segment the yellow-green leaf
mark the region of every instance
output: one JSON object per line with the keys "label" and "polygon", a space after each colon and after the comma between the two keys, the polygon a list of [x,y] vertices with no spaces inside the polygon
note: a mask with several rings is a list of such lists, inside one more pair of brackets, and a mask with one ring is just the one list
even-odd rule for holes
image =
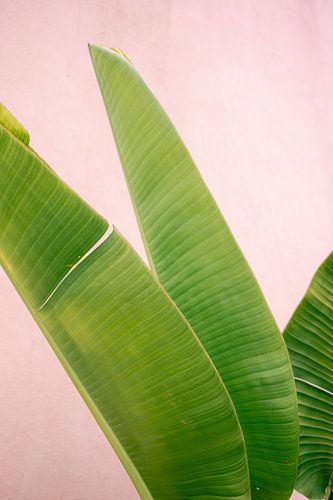
{"label": "yellow-green leaf", "polygon": [[7,108],[0,102],[0,125],[1,125],[12,133],[16,137],[24,143],[24,144],[28,145],[30,139],[29,134],[25,128],[21,124]]}
{"label": "yellow-green leaf", "polygon": [[152,270],[188,320],[215,364],[233,400],[244,433],[248,457],[253,498],[267,500],[288,499],[294,487],[297,467],[298,433],[296,394],[292,371],[286,347],[255,279],[246,261],[183,143],[165,112],[132,65],[116,51],[91,45],[90,52],[121,160]]}
{"label": "yellow-green leaf", "polygon": [[101,245],[98,241],[108,224],[60,180],[40,158],[5,129],[0,126],[0,261],[4,268],[127,470],[142,498],[193,498],[250,499],[249,475],[243,436],[233,404],[213,364],[185,319],[134,251],[115,229]]}

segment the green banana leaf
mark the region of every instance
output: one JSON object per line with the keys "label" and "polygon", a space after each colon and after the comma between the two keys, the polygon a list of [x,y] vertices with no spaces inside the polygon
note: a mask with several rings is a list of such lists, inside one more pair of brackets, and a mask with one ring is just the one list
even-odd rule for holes
{"label": "green banana leaf", "polygon": [[296,391],[287,349],[255,279],[247,263],[184,145],[165,112],[132,65],[119,51],[90,45],[90,53],[107,111],[152,270],[193,327],[218,370],[233,400],[244,434],[249,464],[252,493],[254,499],[287,499],[291,495],[296,479],[298,449],[298,429]]}
{"label": "green banana leaf", "polygon": [[249,473],[243,436],[234,407],[217,371],[186,320],[135,252],[115,229],[107,236],[107,222],[101,217],[60,180],[48,165],[31,149],[0,124],[0,262],[124,465],[143,499],[195,498],[250,499]]}
{"label": "green banana leaf", "polygon": [[288,347],[295,375],[299,406],[300,428],[300,458],[296,489],[311,499],[332,498],[333,482],[333,253],[331,253],[316,273],[303,299],[288,324],[284,333],[284,337]]}

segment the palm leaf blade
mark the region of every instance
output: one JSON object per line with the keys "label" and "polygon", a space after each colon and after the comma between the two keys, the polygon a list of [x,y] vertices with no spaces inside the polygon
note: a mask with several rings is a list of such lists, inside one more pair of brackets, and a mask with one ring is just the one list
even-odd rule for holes
{"label": "palm leaf blade", "polygon": [[298,477],[296,486],[298,490],[310,498],[316,499],[323,498],[326,489],[332,489],[333,459],[333,252],[325,261],[315,275],[306,294],[288,324],[284,333],[284,337],[288,347],[295,375],[298,396],[300,420],[300,459]]}
{"label": "palm leaf blade", "polygon": [[244,432],[249,462],[253,498],[289,498],[296,478],[298,441],[296,397],[291,368],[286,348],[254,278],[232,235],[186,149],[166,114],[136,71],[118,52],[90,45],[91,56],[104,100],[151,266],[165,289],[175,301],[199,337],[221,375],[233,400]]}
{"label": "palm leaf blade", "polygon": [[248,470],[243,437],[232,402],[219,376],[206,353],[185,320],[136,254],[116,230],[90,254],[82,258],[106,229],[107,223],[66,186],[36,154],[17,140],[11,133],[0,128],[0,181],[2,188],[0,195],[0,259],[1,263],[123,463],[142,498],[167,498],[208,497],[250,499]]}

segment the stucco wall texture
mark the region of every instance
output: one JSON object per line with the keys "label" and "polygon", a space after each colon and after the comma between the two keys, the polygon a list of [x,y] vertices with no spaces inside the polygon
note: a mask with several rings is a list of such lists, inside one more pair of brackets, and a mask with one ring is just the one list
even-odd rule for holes
{"label": "stucco wall texture", "polygon": [[[143,248],[87,48],[88,42],[120,47],[128,54],[169,113],[197,163],[255,273],[279,325],[283,328],[304,293],[315,270],[333,247],[332,215],[333,205],[333,27],[333,3],[329,0],[239,0],[154,0],[66,0],[50,1],[0,0],[0,99],[30,131],[32,145],[75,190],[120,230],[143,256]],[[124,470],[67,376],[2,271],[0,277],[0,420],[0,500],[79,500],[134,499],[138,497]]]}

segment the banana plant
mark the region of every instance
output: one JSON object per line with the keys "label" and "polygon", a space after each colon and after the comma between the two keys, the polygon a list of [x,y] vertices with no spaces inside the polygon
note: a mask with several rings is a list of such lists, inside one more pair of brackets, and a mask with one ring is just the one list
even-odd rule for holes
{"label": "banana plant", "polygon": [[331,253],[317,271],[303,299],[288,324],[284,333],[284,337],[288,347],[294,371],[298,396],[300,427],[300,441],[299,468],[296,488],[309,498],[318,499],[324,498],[332,500],[333,480],[333,253]]}
{"label": "banana plant", "polygon": [[182,141],[168,117],[131,63],[121,52],[90,45],[90,52],[131,196],[152,272],[185,316],[211,358],[227,388],[236,410],[244,436],[253,498],[273,499],[289,498],[296,470],[298,440],[296,399],[292,372],[286,347],[255,279],[245,259]]}
{"label": "banana plant", "polygon": [[127,470],[142,498],[185,498],[189,496],[214,495],[244,499],[249,496],[249,476],[243,434],[231,399],[217,371],[186,320],[138,256],[115,228],[109,235],[107,222],[65,185],[38,155],[18,138],[23,129],[11,119],[11,128],[0,127],[0,173],[1,187],[0,208],[1,264],[71,378]]}
{"label": "banana plant", "polygon": [[248,264],[172,123],[131,63],[121,51],[90,45],[90,53],[109,117],[150,264],[149,270],[123,237],[56,176],[54,171],[29,147],[29,134],[5,108],[0,109],[0,262],[122,462],[142,498],[289,499],[296,481],[298,454],[298,423],[296,389],[287,348]]}

